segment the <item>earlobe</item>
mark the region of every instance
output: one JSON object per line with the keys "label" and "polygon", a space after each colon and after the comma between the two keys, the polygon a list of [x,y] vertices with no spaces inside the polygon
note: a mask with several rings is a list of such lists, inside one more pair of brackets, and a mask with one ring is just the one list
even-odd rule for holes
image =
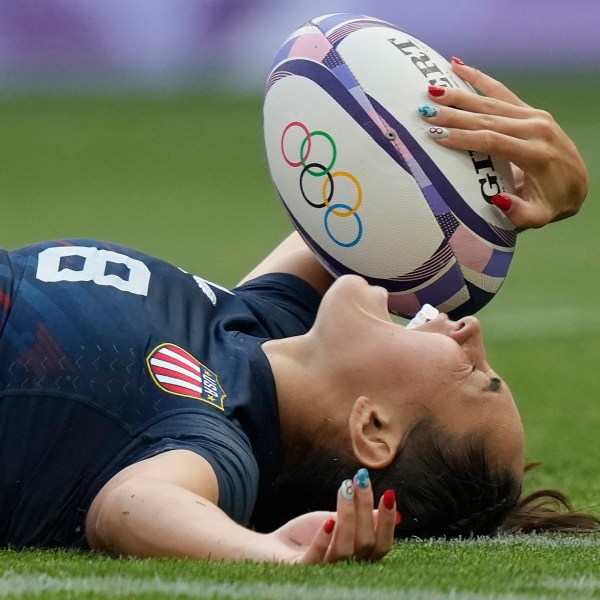
{"label": "earlobe", "polygon": [[353,452],[357,461],[369,468],[380,469],[389,465],[397,453],[399,442],[399,435],[391,425],[390,419],[365,396],[361,396],[354,402],[349,419],[349,428]]}

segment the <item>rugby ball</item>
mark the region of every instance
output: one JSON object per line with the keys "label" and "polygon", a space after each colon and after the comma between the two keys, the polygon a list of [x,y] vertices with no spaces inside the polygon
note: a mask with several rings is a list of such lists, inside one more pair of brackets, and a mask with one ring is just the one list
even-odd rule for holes
{"label": "rugby ball", "polygon": [[496,157],[439,146],[428,134],[429,124],[419,116],[419,105],[432,102],[427,95],[428,84],[476,91],[453,73],[449,62],[429,46],[390,23],[364,15],[333,14],[315,18],[294,32],[279,50],[268,78],[264,106],[264,132],[269,170],[287,213],[306,243],[334,276],[350,273],[362,275],[368,282],[388,288],[390,312],[410,318],[427,302],[454,318],[475,313],[492,299],[507,275],[517,239],[513,224],[490,201],[495,194],[514,191],[510,164]]}

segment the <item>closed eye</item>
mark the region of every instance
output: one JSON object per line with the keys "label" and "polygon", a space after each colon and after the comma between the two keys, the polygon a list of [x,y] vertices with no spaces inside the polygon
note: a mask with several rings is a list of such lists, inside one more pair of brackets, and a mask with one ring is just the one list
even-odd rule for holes
{"label": "closed eye", "polygon": [[[502,386],[502,380],[498,377],[494,376],[489,379],[488,384],[484,387],[483,391],[495,392],[499,392]],[[474,373],[477,369],[477,365],[472,365],[471,373]]]}
{"label": "closed eye", "polygon": [[487,387],[487,390],[491,392],[497,392],[501,389],[502,385],[502,380],[498,377],[491,377],[489,381],[489,383]]}

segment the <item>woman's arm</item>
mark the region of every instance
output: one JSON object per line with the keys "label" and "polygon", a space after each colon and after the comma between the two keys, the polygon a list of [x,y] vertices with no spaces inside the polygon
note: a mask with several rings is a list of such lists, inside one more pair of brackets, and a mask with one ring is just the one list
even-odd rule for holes
{"label": "woman's arm", "polygon": [[293,232],[250,272],[243,279],[240,284],[264,274],[279,272],[296,275],[303,279],[320,293],[324,294],[332,283],[333,278],[308,247],[297,232]]}
{"label": "woman's arm", "polygon": [[143,557],[172,556],[203,559],[214,558],[242,558],[247,551],[245,531],[238,532],[236,548],[221,545],[221,538],[231,539],[235,532],[235,525],[216,506],[218,491],[216,476],[206,460],[190,451],[176,450],[161,454],[126,468],[109,481],[94,500],[88,514],[86,532],[91,547],[113,554]]}
{"label": "woman's arm", "polygon": [[384,506],[383,499],[377,511],[373,511],[372,489],[357,489],[350,501],[339,492],[337,513],[319,512],[301,516],[270,534],[261,534],[238,525],[216,506],[218,495],[217,479],[209,463],[199,455],[187,450],[172,450],[128,467],[109,481],[94,500],[88,514],[86,533],[92,548],[113,554],[143,557],[172,557],[208,560],[244,560],[305,563],[332,562],[352,557],[368,560],[380,558],[392,547],[396,507]]}
{"label": "woman's arm", "polygon": [[424,118],[427,122],[448,129],[447,137],[435,140],[442,145],[500,156],[513,163],[517,187],[516,194],[507,194],[493,201],[519,229],[542,227],[548,223],[570,217],[579,211],[587,195],[589,183],[587,170],[576,146],[548,112],[533,108],[525,103],[501,83],[454,58],[451,66],[456,74],[482,92],[484,96],[452,88],[434,89],[429,98],[438,105],[438,115]]}

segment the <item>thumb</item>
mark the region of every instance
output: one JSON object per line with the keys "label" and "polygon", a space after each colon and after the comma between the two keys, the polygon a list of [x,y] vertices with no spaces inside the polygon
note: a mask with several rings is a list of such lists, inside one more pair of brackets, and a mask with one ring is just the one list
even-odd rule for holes
{"label": "thumb", "polygon": [[507,194],[501,193],[492,197],[491,202],[514,224],[518,231],[520,231],[531,228],[540,228],[551,220],[552,217],[550,208],[545,203],[529,201],[513,194]]}

